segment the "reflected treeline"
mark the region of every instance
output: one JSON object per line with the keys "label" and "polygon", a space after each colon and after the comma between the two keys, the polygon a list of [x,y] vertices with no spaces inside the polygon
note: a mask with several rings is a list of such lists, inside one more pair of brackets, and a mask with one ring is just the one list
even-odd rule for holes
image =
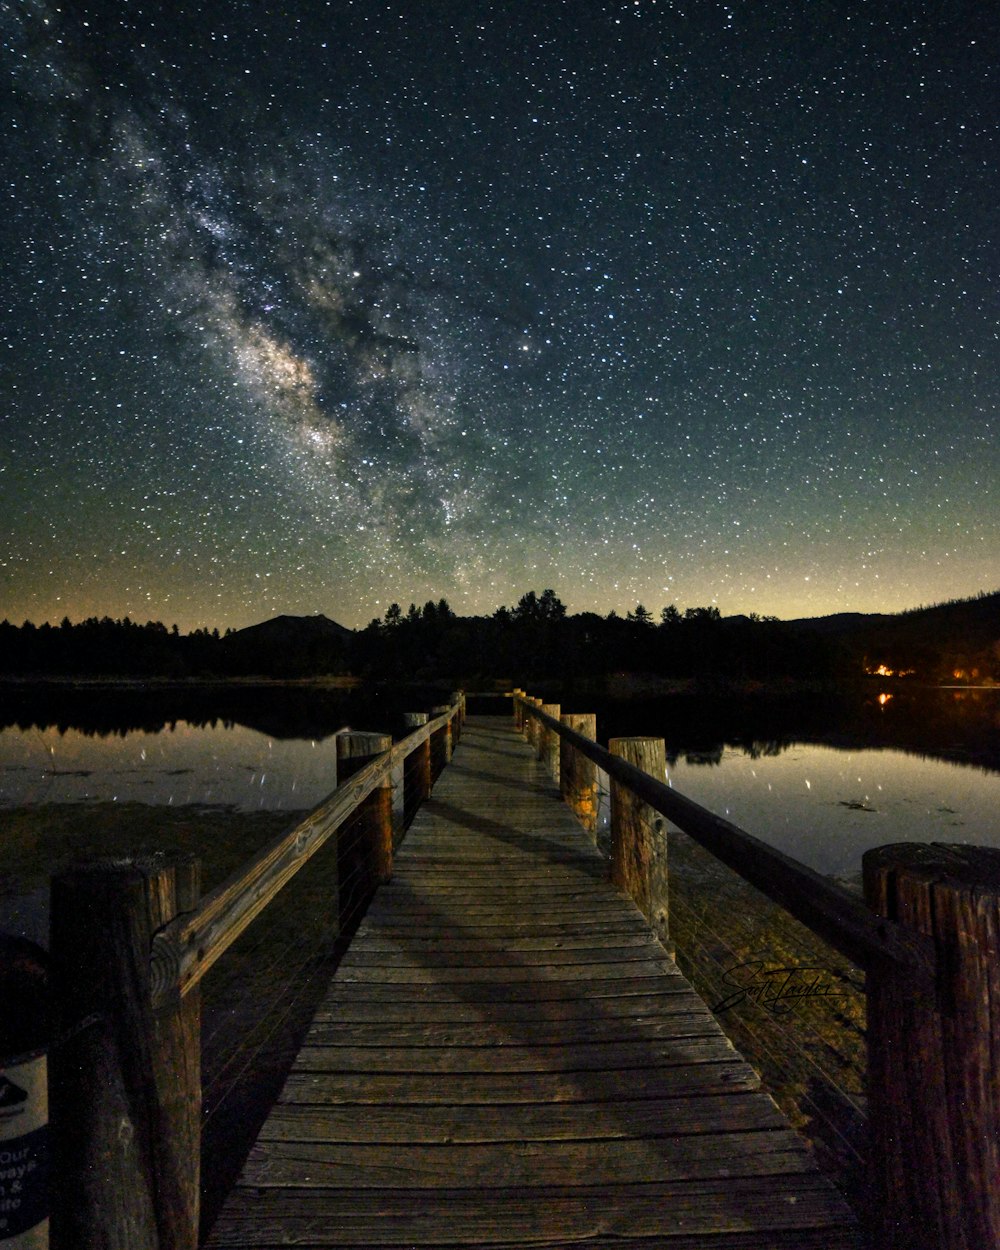
{"label": "reflected treeline", "polygon": [[[893,748],[1000,771],[1000,690],[919,688],[899,682],[836,694],[785,695],[680,693],[656,698],[614,699],[587,694],[550,692],[546,697],[568,711],[596,711],[601,742],[615,736],[646,735],[665,738],[668,762],[718,766],[725,748],[736,748],[755,758],[776,756],[804,741],[848,749]],[[0,703],[0,728],[74,730],[99,737],[169,732],[181,721],[198,727],[243,726],[277,739],[323,739],[345,727],[400,734],[405,711],[426,710],[447,700],[448,692],[432,685],[364,686],[350,692],[303,686],[217,684],[213,685],[128,687],[52,684],[3,687]],[[470,699],[471,712],[504,714],[510,706],[505,699]]]}
{"label": "reflected treeline", "polygon": [[78,686],[56,683],[4,687],[0,704],[0,728],[73,730],[96,737],[124,736],[131,732],[156,733],[172,731],[179,722],[211,728],[241,725],[276,739],[324,739],[346,726],[398,734],[404,711],[423,710],[441,701],[440,690],[416,687],[400,690],[359,689],[351,692],[305,687],[225,684],[192,686],[113,687],[96,685]]}
{"label": "reflected treeline", "polygon": [[665,738],[668,762],[684,761],[709,766],[719,764],[725,747],[740,749],[754,757],[775,756],[802,742],[823,744],[848,750],[891,748],[1000,771],[1000,689],[932,689],[899,682],[859,692],[789,697],[760,696],[718,697],[685,693],[649,700],[589,700],[586,709],[577,697],[565,704],[566,710],[597,710],[599,739],[629,735],[647,735]]}

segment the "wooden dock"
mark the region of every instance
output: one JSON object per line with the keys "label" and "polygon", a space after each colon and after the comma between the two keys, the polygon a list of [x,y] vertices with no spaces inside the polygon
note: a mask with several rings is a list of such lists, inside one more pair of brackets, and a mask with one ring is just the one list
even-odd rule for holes
{"label": "wooden dock", "polygon": [[837,1250],[862,1244],[852,1216],[767,1094],[652,933],[633,902],[607,885],[605,863],[527,746],[502,719],[468,719],[458,751],[418,814],[327,993],[284,1088],[208,1241],[210,1247],[455,1247],[571,1247]]}

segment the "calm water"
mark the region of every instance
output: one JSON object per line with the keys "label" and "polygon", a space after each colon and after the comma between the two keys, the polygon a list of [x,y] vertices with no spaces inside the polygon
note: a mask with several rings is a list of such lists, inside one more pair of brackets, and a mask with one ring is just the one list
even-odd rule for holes
{"label": "calm water", "polygon": [[724,748],[718,763],[709,766],[679,758],[669,769],[669,781],[678,791],[817,870],[829,875],[850,878],[858,874],[864,850],[896,841],[970,842],[1000,847],[1000,774],[972,766],[926,758],[892,749],[848,750],[813,744],[796,744],[773,755],[758,755],[736,748]]}
{"label": "calm water", "polygon": [[279,739],[243,725],[196,725],[183,721],[157,732],[129,731],[122,735],[97,736],[74,729],[38,728],[23,730],[12,728],[0,732],[0,807],[69,802],[134,801],[155,805],[205,804],[230,806],[240,810],[293,810],[314,807],[334,788],[336,776],[336,737]]}
{"label": "calm water", "polygon": [[[678,699],[659,704],[618,704],[599,710],[599,733],[654,733],[667,739],[670,783],[681,792],[820,871],[847,878],[857,874],[864,849],[895,841],[965,841],[1000,846],[1000,771],[995,767],[1000,729],[1000,690],[908,692],[880,702],[877,694],[833,708],[828,701],[790,705]],[[347,724],[396,730],[397,709],[312,695],[254,692],[244,707],[223,711],[224,721],[206,716],[204,707],[177,718],[171,708],[111,699],[95,710],[93,696],[60,719],[50,706],[35,716],[22,709],[0,731],[0,808],[64,802],[137,801],[153,805],[207,804],[245,810],[310,808],[326,797],[335,784],[336,732]]]}

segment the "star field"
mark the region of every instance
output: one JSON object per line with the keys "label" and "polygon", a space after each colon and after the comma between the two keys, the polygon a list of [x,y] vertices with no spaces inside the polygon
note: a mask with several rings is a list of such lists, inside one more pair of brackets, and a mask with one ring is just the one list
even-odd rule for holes
{"label": "star field", "polygon": [[280,612],[323,613],[357,626],[389,605],[445,596],[458,613],[487,612],[533,588],[552,586],[573,611],[704,605],[788,617],[846,610],[890,611],[999,586],[997,21],[987,6],[836,3],[494,2],[345,0],[277,5],[231,0],[189,7],[25,0],[0,8],[6,90],[0,300],[0,615],[15,621],[105,615],[238,627]]}

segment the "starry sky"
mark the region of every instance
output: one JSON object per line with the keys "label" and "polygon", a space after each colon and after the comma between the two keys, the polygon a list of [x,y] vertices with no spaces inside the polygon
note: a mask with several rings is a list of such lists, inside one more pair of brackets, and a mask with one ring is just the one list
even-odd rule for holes
{"label": "starry sky", "polygon": [[1000,587],[997,70],[1000,28],[994,5],[822,0],[418,0],[213,0],[209,5],[8,0],[0,4],[3,55],[3,204],[0,225],[0,617],[39,621],[102,615],[237,628],[279,613],[322,613],[355,627],[399,603],[445,597],[459,614],[486,612],[552,586],[572,611],[702,606],[791,617],[842,611],[891,611]]}

